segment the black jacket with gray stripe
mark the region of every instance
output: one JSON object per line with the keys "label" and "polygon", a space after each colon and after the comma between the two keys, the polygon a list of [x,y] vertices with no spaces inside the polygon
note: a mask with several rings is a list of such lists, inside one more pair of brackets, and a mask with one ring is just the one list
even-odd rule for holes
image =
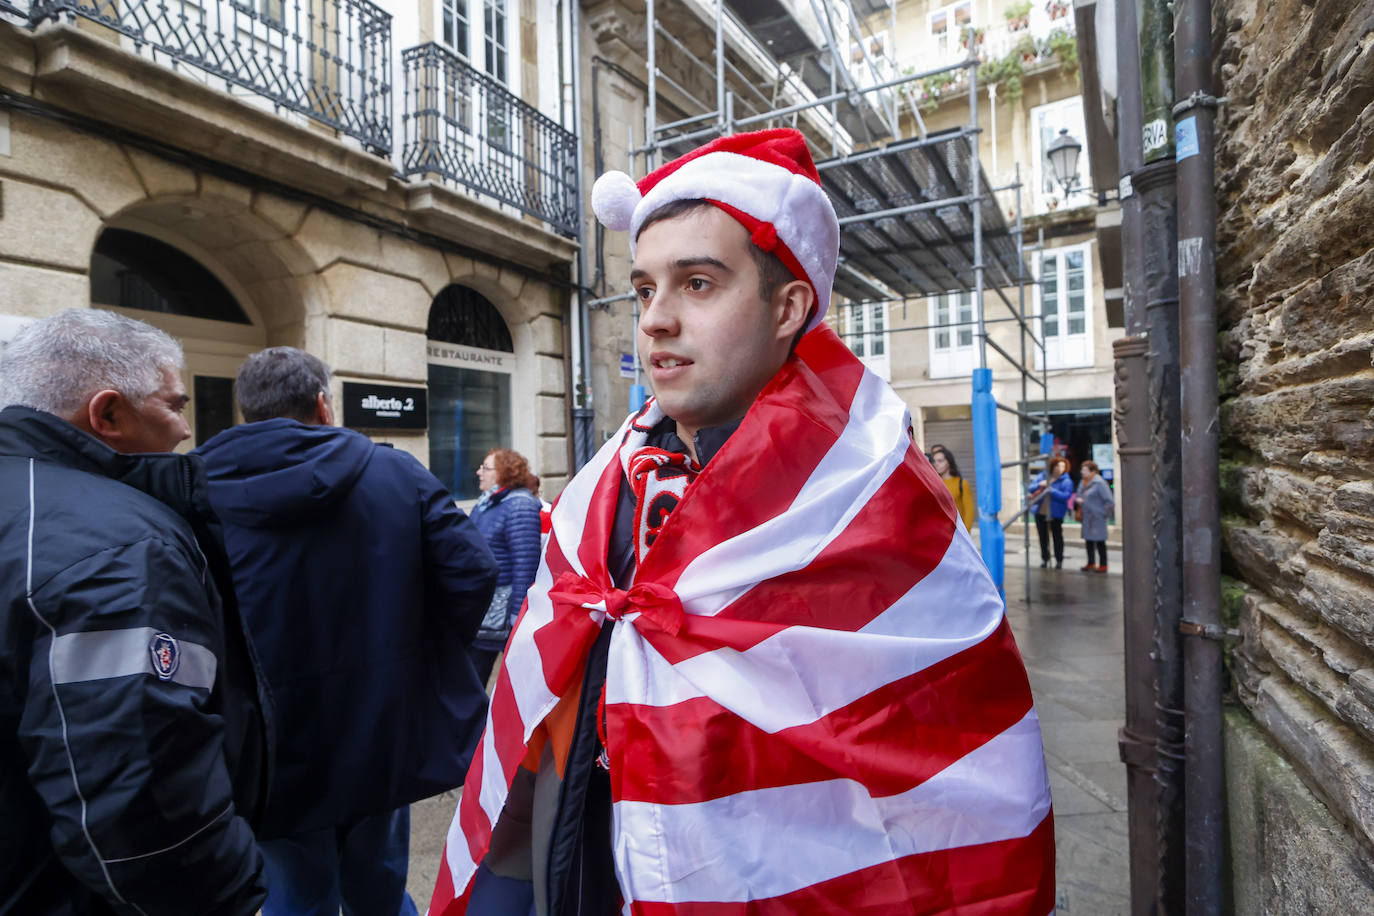
{"label": "black jacket with gray stripe", "polygon": [[232,596],[227,562],[206,497],[202,465],[190,455],[121,455],[58,417],[25,408],[0,410],[0,585],[4,613],[0,641],[0,914],[252,914],[265,898],[261,862],[250,826],[267,795],[268,735],[254,662]]}

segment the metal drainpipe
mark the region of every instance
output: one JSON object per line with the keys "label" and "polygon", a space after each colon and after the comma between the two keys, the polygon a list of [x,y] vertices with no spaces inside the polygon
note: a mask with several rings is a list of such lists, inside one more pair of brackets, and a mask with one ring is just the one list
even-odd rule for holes
{"label": "metal drainpipe", "polygon": [[1223,911],[1225,860],[1222,838],[1225,812],[1222,719],[1222,649],[1220,619],[1220,530],[1219,515],[1217,323],[1215,299],[1216,210],[1214,180],[1215,98],[1211,97],[1211,0],[1180,0],[1175,10],[1176,84],[1182,102],[1175,107],[1179,193],[1178,246],[1182,366],[1182,460],[1187,473],[1183,478],[1183,588],[1186,728],[1185,811],[1187,846],[1186,888],[1188,916],[1217,916]]}
{"label": "metal drainpipe", "polygon": [[581,91],[580,16],[580,0],[569,0],[571,59],[571,81],[572,85],[576,176],[575,207],[578,223],[578,250],[576,255],[578,324],[579,338],[577,342],[580,358],[581,403],[574,411],[575,426],[571,433],[574,439],[575,465],[569,472],[570,478],[593,455],[592,430],[594,423],[593,393],[590,377],[591,360],[590,339],[590,310],[587,305],[585,237],[585,209],[583,187],[585,172]]}
{"label": "metal drainpipe", "polygon": [[1140,198],[1142,270],[1148,341],[1147,360],[1150,416],[1153,565],[1153,657],[1155,664],[1156,759],[1158,864],[1156,899],[1159,913],[1184,913],[1185,859],[1183,770],[1184,714],[1182,645],[1178,627],[1182,614],[1181,543],[1182,537],[1180,480],[1184,477],[1180,449],[1180,377],[1175,168],[1170,114],[1174,97],[1172,23],[1168,0],[1136,0],[1140,54],[1144,166],[1133,175],[1133,187]]}
{"label": "metal drainpipe", "polygon": [[1157,825],[1156,740],[1153,645],[1153,596],[1151,462],[1145,297],[1141,243],[1141,199],[1133,192],[1131,177],[1143,164],[1139,52],[1134,0],[1116,2],[1117,140],[1121,177],[1120,194],[1125,324],[1127,335],[1113,342],[1116,371],[1115,414],[1120,465],[1117,496],[1122,505],[1125,722],[1118,734],[1119,756],[1127,768],[1128,827],[1131,913],[1136,916],[1158,913],[1155,903],[1159,867]]}

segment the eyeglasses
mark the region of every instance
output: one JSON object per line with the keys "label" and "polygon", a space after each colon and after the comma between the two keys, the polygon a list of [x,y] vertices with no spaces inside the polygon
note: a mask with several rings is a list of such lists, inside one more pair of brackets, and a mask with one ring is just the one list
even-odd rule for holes
{"label": "eyeglasses", "polygon": [[495,470],[494,466],[488,465],[484,463],[476,469],[478,472],[485,471],[491,472]]}

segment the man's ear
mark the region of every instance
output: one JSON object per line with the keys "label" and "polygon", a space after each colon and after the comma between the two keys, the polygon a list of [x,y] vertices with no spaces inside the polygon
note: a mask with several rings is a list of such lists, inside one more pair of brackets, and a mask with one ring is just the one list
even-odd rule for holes
{"label": "man's ear", "polygon": [[778,323],[778,338],[790,341],[795,338],[804,327],[812,315],[816,305],[816,295],[810,284],[802,280],[793,280],[776,289],[774,296],[775,311]]}
{"label": "man's ear", "polygon": [[89,400],[77,419],[86,421],[74,423],[117,450],[131,426],[132,414],[132,406],[126,397],[116,390],[106,389],[95,393]]}
{"label": "man's ear", "polygon": [[334,423],[334,416],[331,402],[327,393],[321,391],[317,396],[315,407],[315,425],[332,426]]}

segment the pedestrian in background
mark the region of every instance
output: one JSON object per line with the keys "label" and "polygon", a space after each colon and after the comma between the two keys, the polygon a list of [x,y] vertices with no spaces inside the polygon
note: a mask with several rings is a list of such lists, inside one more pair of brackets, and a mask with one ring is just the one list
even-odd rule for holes
{"label": "pedestrian in background", "polygon": [[335,426],[328,366],[295,347],[274,347],[252,355],[238,370],[234,391],[246,423],[221,432],[198,449],[208,466],[211,502],[223,521],[236,590],[269,682],[276,722],[275,772],[261,837],[269,889],[263,916],[338,916],[339,912],[389,916],[417,912],[405,889],[409,852],[409,804],[461,784],[485,717],[486,695],[465,654],[495,587],[495,565],[480,536],[438,480],[407,452],[374,443],[361,433]]}
{"label": "pedestrian in background", "polygon": [[495,558],[498,574],[496,589],[470,652],[480,679],[486,684],[498,656],[505,645],[536,572],[541,552],[541,502],[532,491],[534,481],[525,458],[510,448],[496,448],[487,453],[477,472],[482,494],[472,511],[472,518]]}
{"label": "pedestrian in background", "polygon": [[232,589],[229,566],[206,495],[204,468],[197,457],[167,453],[189,436],[181,345],[146,323],[96,309],[69,309],[20,329],[0,360],[0,467],[0,721],[0,912],[20,914],[195,913],[237,916],[256,912],[265,895],[263,864],[252,829],[267,795],[268,733],[258,675]]}
{"label": "pedestrian in background", "polygon": [[1047,472],[1042,472],[1033,479],[1028,488],[1030,512],[1034,515],[1042,560],[1041,568],[1047,567],[1050,559],[1050,542],[1052,539],[1055,568],[1062,568],[1063,554],[1063,542],[1062,523],[1067,510],[1069,497],[1074,493],[1073,484],[1068,472],[1069,468],[1068,460],[1061,456],[1050,457]]}
{"label": "pedestrian in background", "polygon": [[[1081,571],[1107,572],[1106,540],[1107,536],[1107,520],[1114,507],[1114,498],[1111,488],[1101,476],[1098,466],[1094,461],[1085,461],[1080,467],[1081,479],[1077,492],[1078,508],[1081,514],[1082,530],[1087,549],[1088,561]],[[1095,554],[1099,561],[1094,563]]]}
{"label": "pedestrian in background", "polygon": [[960,517],[968,530],[973,530],[977,515],[976,503],[972,489],[961,476],[954,455],[943,445],[936,444],[931,447],[930,458],[932,465],[941,477],[954,500]]}

